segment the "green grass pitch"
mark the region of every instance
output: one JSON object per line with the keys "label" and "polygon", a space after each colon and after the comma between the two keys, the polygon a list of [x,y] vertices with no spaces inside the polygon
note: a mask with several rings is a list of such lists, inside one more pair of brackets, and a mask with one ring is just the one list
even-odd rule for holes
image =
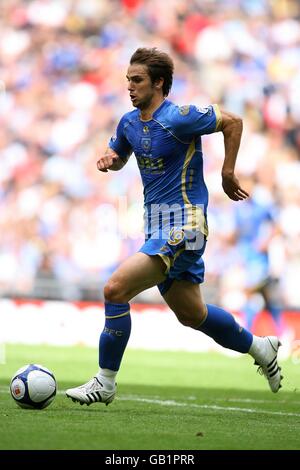
{"label": "green grass pitch", "polygon": [[[64,347],[8,345],[5,349],[6,363],[0,365],[0,449],[45,449],[152,450],[215,450],[220,449],[267,450],[300,449],[300,365],[295,364],[289,359],[282,362],[284,379],[282,388],[278,394],[272,394],[269,390],[266,380],[257,373],[250,356],[231,357],[210,353],[127,351],[118,378],[118,395],[114,402],[107,407],[98,403],[88,407],[73,403],[64,396],[64,389],[86,382],[97,370],[97,350],[83,347]],[[58,393],[53,403],[45,410],[24,410],[18,407],[10,396],[8,389],[11,376],[15,371],[26,363],[39,363],[54,371],[58,384]]]}

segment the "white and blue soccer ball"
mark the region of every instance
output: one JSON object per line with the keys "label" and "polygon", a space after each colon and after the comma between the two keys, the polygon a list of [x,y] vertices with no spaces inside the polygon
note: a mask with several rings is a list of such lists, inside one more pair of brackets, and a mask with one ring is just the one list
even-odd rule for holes
{"label": "white and blue soccer ball", "polygon": [[21,408],[34,409],[41,409],[47,407],[54,399],[56,394],[57,386],[55,378],[52,372],[44,366],[36,364],[28,364],[19,369],[13,376],[10,387],[11,396]]}

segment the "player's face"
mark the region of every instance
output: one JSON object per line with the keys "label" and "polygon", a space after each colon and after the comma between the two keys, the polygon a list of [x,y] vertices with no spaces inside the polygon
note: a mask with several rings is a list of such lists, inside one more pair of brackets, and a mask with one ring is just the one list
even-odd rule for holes
{"label": "player's face", "polygon": [[129,92],[131,101],[134,107],[141,109],[145,109],[150,106],[155,93],[155,88],[151,81],[148,71],[147,66],[142,64],[133,64],[129,66],[127,73],[128,87]]}

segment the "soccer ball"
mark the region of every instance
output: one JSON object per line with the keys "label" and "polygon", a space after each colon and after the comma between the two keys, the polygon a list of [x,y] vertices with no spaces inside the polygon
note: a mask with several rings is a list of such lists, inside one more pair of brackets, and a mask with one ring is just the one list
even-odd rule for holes
{"label": "soccer ball", "polygon": [[54,399],[56,394],[56,389],[57,389],[55,377],[51,371],[41,365],[35,364],[28,364],[19,369],[13,376],[10,387],[11,396],[21,408],[40,409],[47,407]]}

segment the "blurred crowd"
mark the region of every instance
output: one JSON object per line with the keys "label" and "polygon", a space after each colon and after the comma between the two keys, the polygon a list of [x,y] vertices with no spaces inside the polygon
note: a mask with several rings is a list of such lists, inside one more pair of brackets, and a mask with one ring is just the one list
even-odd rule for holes
{"label": "blurred crowd", "polygon": [[[202,106],[213,103],[244,117],[244,131],[237,168],[242,184],[251,191],[251,200],[238,204],[228,200],[222,191],[220,173],[224,153],[221,133],[203,138],[206,181],[210,194],[209,217],[210,236],[205,256],[207,297],[230,309],[248,311],[249,323],[255,312],[270,304],[276,317],[276,309],[300,307],[300,160],[300,4],[296,0],[6,0],[1,2],[0,31],[0,295],[55,297],[74,299],[102,298],[101,286],[120,262],[139,249],[143,242],[142,223],[142,189],[134,155],[121,172],[98,173],[96,166],[97,156],[104,150],[121,115],[131,109],[125,75],[130,56],[140,46],[157,47],[170,53],[175,63],[175,76],[170,99],[182,105],[191,103]],[[160,298],[152,292],[151,300]]]}

